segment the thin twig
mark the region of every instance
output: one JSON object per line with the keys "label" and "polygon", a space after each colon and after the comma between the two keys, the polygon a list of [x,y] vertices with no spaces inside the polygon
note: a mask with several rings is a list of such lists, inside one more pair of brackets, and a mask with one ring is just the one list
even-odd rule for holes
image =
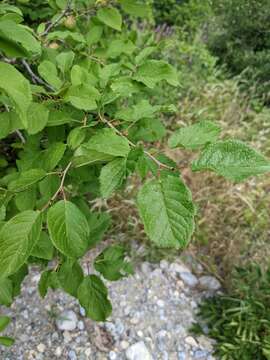
{"label": "thin twig", "polygon": [[46,210],[49,205],[55,200],[60,192],[64,193],[63,194],[64,199],[66,200],[65,197],[64,188],[64,184],[66,176],[72,164],[72,162],[69,162],[69,163],[62,173],[62,177],[61,182],[59,187],[55,193],[45,205],[41,210],[42,211]]}
{"label": "thin twig", "polygon": [[23,135],[19,130],[15,130],[15,132],[18,136],[23,144],[27,143],[26,142],[26,141]]}
{"label": "thin twig", "polygon": [[34,73],[30,66],[27,62],[27,61],[23,59],[22,62],[23,65],[31,77],[33,82],[36,84],[40,84],[45,86],[48,89],[52,91],[54,91],[54,88]]}
{"label": "thin twig", "polygon": [[[104,122],[111,128],[119,135],[127,140],[129,144],[133,147],[136,147],[136,144],[135,144],[131,141],[124,135],[123,135],[121,131],[120,131],[109,121],[99,113],[99,116],[102,122]],[[160,167],[162,167],[170,170],[174,170],[174,168],[167,165],[161,162],[154,156],[152,154],[145,150],[143,150],[144,154],[148,156],[150,158]]]}
{"label": "thin twig", "polygon": [[58,25],[58,24],[62,19],[64,17],[68,14],[71,9],[71,6],[72,0],[68,0],[66,8],[62,11],[58,18],[53,22],[50,23],[45,31],[40,34],[40,36],[45,36],[50,32],[52,28]]}

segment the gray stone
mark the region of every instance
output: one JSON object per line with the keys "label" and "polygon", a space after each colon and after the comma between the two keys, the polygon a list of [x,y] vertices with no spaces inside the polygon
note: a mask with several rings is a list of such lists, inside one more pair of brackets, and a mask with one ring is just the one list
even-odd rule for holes
{"label": "gray stone", "polygon": [[198,284],[198,280],[197,277],[190,272],[181,272],[180,275],[181,278],[185,284],[192,288],[196,286]]}
{"label": "gray stone", "polygon": [[77,360],[77,356],[75,351],[74,350],[70,350],[68,353],[68,359],[71,360]]}
{"label": "gray stone", "polygon": [[77,325],[77,317],[75,313],[71,310],[67,310],[67,311],[62,312],[56,321],[56,325],[59,330],[64,331],[74,331]]}
{"label": "gray stone", "polygon": [[126,352],[126,356],[128,360],[153,360],[153,359],[149,351],[143,341],[141,341],[134,344],[128,348]]}
{"label": "gray stone", "polygon": [[198,350],[194,352],[194,358],[197,359],[203,359],[207,358],[208,354],[208,352],[203,350]]}
{"label": "gray stone", "polygon": [[206,290],[211,290],[216,291],[220,289],[221,288],[221,284],[220,283],[215,277],[211,276],[203,276],[199,278],[199,283],[200,287]]}

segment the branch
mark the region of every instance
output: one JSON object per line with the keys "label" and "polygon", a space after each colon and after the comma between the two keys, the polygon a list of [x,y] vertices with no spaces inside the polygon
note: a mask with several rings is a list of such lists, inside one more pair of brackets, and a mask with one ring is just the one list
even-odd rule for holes
{"label": "branch", "polygon": [[[111,128],[119,135],[127,140],[129,144],[133,147],[136,147],[136,144],[135,144],[131,141],[124,135],[123,135],[121,131],[120,131],[109,121],[99,113],[100,120],[105,123]],[[170,170],[174,170],[174,168],[167,165],[161,162],[154,156],[152,154],[145,150],[143,150],[144,154],[148,156],[150,158],[160,167],[166,168],[166,169]]]}
{"label": "branch", "polygon": [[67,3],[66,7],[61,13],[57,19],[53,22],[50,23],[45,31],[40,34],[40,36],[45,36],[50,32],[52,28],[58,25],[58,24],[62,19],[64,17],[70,12],[71,8],[71,6],[72,0],[68,0]]}
{"label": "branch", "polygon": [[23,59],[22,62],[23,65],[31,77],[33,82],[33,83],[38,84],[44,85],[45,87],[51,91],[55,91],[53,87],[47,83],[42,79],[34,73],[30,66],[27,62],[27,61]]}
{"label": "branch", "polygon": [[59,187],[55,193],[45,205],[41,210],[42,211],[46,210],[51,203],[52,202],[56,199],[59,193],[62,192],[63,194],[64,199],[66,200],[64,190],[64,184],[66,176],[72,164],[72,162],[69,162],[67,166],[62,173],[62,177],[61,182]]}

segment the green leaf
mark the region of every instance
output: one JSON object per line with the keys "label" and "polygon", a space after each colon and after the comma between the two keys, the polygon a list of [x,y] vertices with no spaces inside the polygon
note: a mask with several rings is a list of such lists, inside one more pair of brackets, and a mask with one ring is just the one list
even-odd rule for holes
{"label": "green leaf", "polygon": [[159,112],[159,106],[152,106],[149,102],[148,100],[142,100],[137,104],[135,105],[130,108],[125,108],[120,110],[116,112],[115,117],[116,119],[120,119],[129,122],[135,122],[143,118],[151,118],[158,110]]}
{"label": "green leaf", "polygon": [[102,274],[105,279],[112,281],[116,281],[133,273],[133,270],[131,264],[125,260],[126,256],[126,251],[122,246],[114,245],[107,248],[95,259],[94,266],[96,270]]}
{"label": "green leaf", "polygon": [[195,209],[192,200],[191,193],[182,180],[180,179],[178,174],[170,173],[166,171],[161,171],[159,179],[154,179],[146,182],[140,190],[138,195],[137,202],[140,215],[143,221],[146,233],[155,244],[161,247],[167,247],[182,248],[187,245],[194,230],[194,221]]}
{"label": "green leaf", "polygon": [[75,55],[73,51],[70,51],[66,52],[62,52],[58,55],[56,56],[56,60],[58,68],[59,68],[64,75],[70,70],[74,60]]}
{"label": "green leaf", "polygon": [[0,332],[1,332],[8,326],[10,322],[10,318],[6,316],[0,316]]}
{"label": "green leaf", "polygon": [[40,63],[38,67],[38,71],[40,75],[47,83],[51,85],[57,90],[59,90],[60,89],[62,85],[62,81],[58,76],[57,69],[55,64],[47,60],[44,60],[44,61]]}
{"label": "green leaf", "polygon": [[18,193],[15,195],[14,199],[16,206],[19,211],[32,210],[33,210],[36,204],[37,198],[37,193],[36,186],[33,187]]}
{"label": "green leaf", "polygon": [[97,25],[92,24],[90,28],[90,29],[86,35],[86,40],[87,44],[89,47],[96,43],[101,39],[103,32],[103,26]]}
{"label": "green leaf", "polygon": [[192,125],[181,128],[174,132],[172,136],[169,139],[168,143],[170,148],[183,147],[187,149],[196,149],[201,147],[207,144],[207,143],[211,143],[216,141],[221,131],[220,127],[214,123],[210,121],[202,121]]}
{"label": "green leaf", "polygon": [[95,275],[90,275],[85,277],[78,289],[78,298],[81,305],[86,311],[87,316],[92,319],[96,321],[105,321],[107,317],[111,314],[112,310],[111,304],[108,298],[108,292],[106,287],[100,278]]}
{"label": "green leaf", "polygon": [[37,133],[44,129],[47,124],[49,116],[49,111],[43,104],[37,103],[31,103],[28,109],[27,116],[27,129],[28,133],[32,135]]}
{"label": "green leaf", "polygon": [[89,247],[92,247],[98,243],[102,240],[105,233],[107,231],[111,224],[111,216],[107,213],[103,213],[91,212],[88,217],[88,221],[90,229],[90,234],[88,243]]}
{"label": "green leaf", "polygon": [[57,142],[52,144],[43,152],[41,156],[40,163],[41,167],[45,169],[46,171],[50,171],[54,170],[62,158],[64,154],[66,149],[66,145],[60,142]]}
{"label": "green leaf", "polygon": [[108,26],[116,30],[121,31],[122,23],[122,17],[118,10],[115,8],[109,7],[105,7],[107,8],[102,8],[98,10],[97,14],[97,18],[103,23]]}
{"label": "green leaf", "polygon": [[166,132],[166,129],[163,124],[161,120],[157,118],[153,119],[142,119],[137,122],[130,130],[129,132],[129,136],[135,141],[139,141],[140,140],[152,142],[157,141],[161,139],[165,136]]}
{"label": "green leaf", "polygon": [[76,151],[74,155],[75,156],[73,162],[75,166],[81,166],[94,163],[101,162],[107,162],[111,161],[115,157],[127,157],[130,150],[129,144],[127,139],[120,136],[116,134],[114,130],[105,128],[100,130],[99,130],[92,136],[88,142],[81,145]]}
{"label": "green leaf", "polygon": [[9,183],[8,188],[10,191],[17,192],[23,191],[40,181],[46,176],[46,172],[44,170],[40,169],[32,169],[23,172],[19,174],[19,177],[15,180],[14,180]]}
{"label": "green leaf", "polygon": [[61,40],[72,40],[79,43],[85,43],[85,39],[83,35],[81,33],[69,31],[56,31],[52,32],[47,35],[47,39],[50,40],[58,39]]}
{"label": "green leaf", "polygon": [[229,140],[225,141],[221,141],[208,145],[201,154],[198,160],[194,161],[192,165],[192,171],[208,170],[213,171],[226,178],[237,182],[242,181],[249,177],[265,173],[270,171],[270,161],[268,160],[258,152],[241,141],[233,140]]}
{"label": "green leaf", "polygon": [[32,256],[43,259],[48,260],[52,260],[54,252],[54,248],[50,238],[49,237],[46,232],[42,231],[38,240],[36,244],[32,250],[31,255]]}
{"label": "green leaf", "polygon": [[41,297],[44,298],[46,295],[49,288],[52,288],[53,290],[59,288],[60,286],[56,272],[52,270],[47,270],[42,273],[41,276],[38,286],[38,289]]}
{"label": "green leaf", "polygon": [[148,18],[151,17],[152,13],[151,6],[144,1],[134,0],[119,0],[121,6],[123,10],[127,13],[132,16],[144,18]]}
{"label": "green leaf", "polygon": [[38,211],[27,210],[27,211],[22,212],[9,220],[2,228],[0,232],[0,278],[8,276],[15,273],[26,261],[40,236],[41,226],[41,217]]}
{"label": "green leaf", "polygon": [[70,259],[67,259],[61,266],[59,271],[58,272],[58,279],[60,284],[64,291],[73,296],[76,297],[77,295],[78,288],[82,282],[84,277],[82,268],[81,267],[78,262]]}
{"label": "green leaf", "polygon": [[82,110],[89,111],[95,110],[97,107],[97,102],[96,102],[100,97],[101,96],[98,90],[94,87],[90,85],[86,84],[80,84],[82,85],[71,86],[68,90],[65,96],[65,100],[70,103],[75,107]]}
{"label": "green leaf", "polygon": [[21,290],[21,285],[23,281],[28,274],[28,267],[25,263],[24,265],[20,267],[20,268],[17,272],[13,274],[9,277],[13,284],[13,297],[15,297],[19,295]]}
{"label": "green leaf", "polygon": [[116,189],[120,187],[125,177],[126,173],[126,159],[124,158],[118,158],[110,162],[102,168],[99,179],[100,181],[100,189],[102,197],[107,198],[109,198]]}
{"label": "green leaf", "polygon": [[86,134],[86,130],[83,128],[78,127],[71,130],[68,136],[67,141],[68,146],[73,150],[74,150],[81,145],[81,143],[85,140]]}
{"label": "green leaf", "polygon": [[31,33],[26,27],[9,20],[2,20],[0,23],[0,47],[3,52],[9,57],[28,57],[38,55],[40,55],[41,51],[41,46],[39,42],[35,39]]}
{"label": "green leaf", "polygon": [[9,347],[13,345],[15,341],[14,339],[6,336],[1,336],[0,339],[0,344],[4,346]]}
{"label": "green leaf", "polygon": [[12,302],[13,298],[13,285],[11,280],[7,278],[3,278],[5,279],[0,279],[0,303],[1,305],[10,306]]}
{"label": "green leaf", "polygon": [[61,252],[68,257],[75,258],[82,257],[85,253],[88,247],[89,227],[87,220],[84,215],[79,209],[78,207],[71,202],[62,200],[58,202],[49,209],[47,219],[48,228],[50,236],[55,247]]}
{"label": "green leaf", "polygon": [[11,99],[16,111],[20,117],[22,122],[24,126],[27,126],[27,114],[32,98],[31,90],[29,81],[13,66],[9,64],[0,61],[0,71],[1,75],[0,80],[0,89],[4,91]]}
{"label": "green leaf", "polygon": [[178,78],[178,74],[174,67],[164,61],[160,60],[147,60],[139,67],[134,77],[135,80],[143,83],[150,88],[154,88],[158,82],[164,80],[168,83],[173,86],[178,86],[179,84]]}
{"label": "green leaf", "polygon": [[2,139],[8,136],[8,135],[16,130],[25,128],[23,126],[19,116],[15,111],[10,111],[8,112],[4,112],[0,113],[0,139]]}

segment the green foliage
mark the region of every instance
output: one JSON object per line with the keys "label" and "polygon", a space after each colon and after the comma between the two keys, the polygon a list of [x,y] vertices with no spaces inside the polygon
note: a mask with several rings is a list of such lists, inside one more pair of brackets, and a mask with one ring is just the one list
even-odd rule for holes
{"label": "green foliage", "polygon": [[[208,335],[216,340],[215,353],[218,357],[225,360],[233,359],[237,360],[240,359],[251,360],[255,359],[262,360],[270,359],[270,325],[269,302],[269,294],[270,270],[264,271],[256,264],[252,264],[244,268],[237,268],[233,275],[233,288],[229,295],[218,295],[213,298],[206,299],[200,306],[199,313],[201,317],[206,323],[209,329]],[[194,331],[202,332],[201,328],[197,323],[194,327]]]}
{"label": "green foliage", "polygon": [[[141,1],[120,0],[117,7],[114,1],[49,1],[41,0],[13,6],[0,6],[0,28],[6,26],[7,15],[15,30],[0,37],[1,54],[0,67],[0,136],[4,145],[3,149],[0,185],[0,278],[1,284],[0,303],[8,306],[19,293],[21,284],[28,271],[28,265],[34,263],[40,264],[42,273],[38,287],[41,296],[45,297],[49,289],[62,289],[79,300],[89,317],[98,321],[105,321],[112,311],[108,292],[101,278],[113,281],[133,273],[125,249],[117,245],[104,249],[94,261],[94,268],[100,275],[84,274],[79,261],[84,255],[101,241],[110,224],[109,213],[93,211],[91,204],[110,197],[119,189],[123,189],[129,176],[138,173],[143,183],[138,193],[137,204],[147,235],[157,245],[164,248],[184,248],[190,241],[195,225],[195,208],[190,191],[182,178],[175,162],[153,147],[167,135],[163,113],[172,113],[178,110],[164,99],[160,104],[157,95],[166,88],[179,89],[181,74],[169,63],[157,56],[163,46],[152,36],[129,28],[129,15],[147,19],[151,17],[150,7]],[[202,151],[193,165],[194,170],[210,169],[232,180],[239,180],[269,171],[269,161],[248,146],[234,140],[216,141],[221,129],[208,121],[177,130],[168,141],[172,147],[183,147]],[[21,37],[26,30],[28,36]],[[2,343],[10,343],[6,338]]]}

